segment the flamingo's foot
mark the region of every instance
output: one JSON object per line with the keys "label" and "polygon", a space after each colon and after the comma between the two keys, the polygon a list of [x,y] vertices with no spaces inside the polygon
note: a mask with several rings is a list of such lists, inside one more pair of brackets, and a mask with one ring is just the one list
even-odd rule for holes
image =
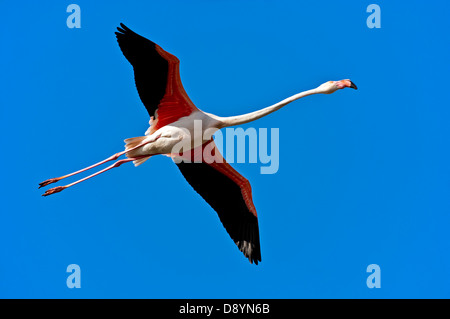
{"label": "flamingo's foot", "polygon": [[61,178],[52,178],[50,179],[49,179],[43,182],[39,183],[39,188],[44,187],[50,184],[58,182]]}
{"label": "flamingo's foot", "polygon": [[60,192],[66,188],[68,187],[66,186],[57,186],[59,187],[55,187],[50,189],[45,192],[42,196],[46,196],[56,193]]}

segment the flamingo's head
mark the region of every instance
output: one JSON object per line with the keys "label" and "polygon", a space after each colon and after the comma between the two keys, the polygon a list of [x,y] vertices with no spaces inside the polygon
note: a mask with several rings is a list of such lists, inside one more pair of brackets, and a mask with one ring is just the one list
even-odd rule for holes
{"label": "flamingo's head", "polygon": [[329,81],[324,83],[317,88],[317,89],[320,93],[329,94],[333,93],[339,89],[343,89],[348,87],[356,90],[357,86],[350,80],[348,79],[344,79],[346,80],[334,81]]}

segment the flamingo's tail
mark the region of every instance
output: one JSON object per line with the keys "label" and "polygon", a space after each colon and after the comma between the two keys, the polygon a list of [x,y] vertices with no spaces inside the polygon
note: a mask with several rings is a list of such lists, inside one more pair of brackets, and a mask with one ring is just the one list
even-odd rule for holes
{"label": "flamingo's tail", "polygon": [[[124,142],[126,143],[125,148],[126,151],[131,149],[137,146],[143,142],[149,136],[141,136],[139,137],[135,137],[126,139]],[[126,153],[126,156],[130,158],[135,157],[142,156],[142,148],[140,147]],[[148,157],[141,158],[133,161],[134,165],[138,166],[142,164],[152,156],[148,156]]]}

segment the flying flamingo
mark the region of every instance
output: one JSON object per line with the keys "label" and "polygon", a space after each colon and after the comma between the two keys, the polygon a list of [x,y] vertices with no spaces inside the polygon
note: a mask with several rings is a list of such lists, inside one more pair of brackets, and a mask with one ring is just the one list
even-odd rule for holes
{"label": "flying flamingo", "polygon": [[[257,214],[253,203],[250,183],[226,162],[216,147],[211,135],[216,131],[226,127],[234,126],[254,121],[267,115],[298,99],[315,94],[329,94],[346,87],[357,89],[356,85],[349,80],[331,81],[326,82],[316,88],[299,93],[263,109],[239,116],[221,117],[202,111],[196,107],[189,98],[182,85],[179,72],[179,60],[173,55],[165,51],[155,43],[137,34],[121,23],[116,33],[118,43],[125,57],[133,66],[136,86],[140,97],[150,116],[150,126],[144,136],[125,139],[125,149],[96,164],[70,174],[41,182],[39,188],[90,169],[110,161],[117,160],[120,156],[125,154],[127,158],[118,161],[103,170],[67,185],[52,188],[46,191],[43,196],[51,195],[132,160],[135,166],[142,164],[152,156],[161,154],[171,156],[187,181],[217,213],[226,230],[239,249],[251,263],[261,261],[261,257]],[[202,122],[202,134],[194,134],[194,124],[197,120]],[[181,142],[188,142],[183,152],[173,152],[174,148]]]}

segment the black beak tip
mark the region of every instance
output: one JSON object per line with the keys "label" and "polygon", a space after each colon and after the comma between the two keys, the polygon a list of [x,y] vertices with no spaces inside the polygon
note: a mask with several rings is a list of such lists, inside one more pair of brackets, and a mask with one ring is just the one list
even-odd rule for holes
{"label": "black beak tip", "polygon": [[350,80],[351,86],[350,84],[350,88],[352,88],[356,90],[358,89],[356,85],[351,81]]}

